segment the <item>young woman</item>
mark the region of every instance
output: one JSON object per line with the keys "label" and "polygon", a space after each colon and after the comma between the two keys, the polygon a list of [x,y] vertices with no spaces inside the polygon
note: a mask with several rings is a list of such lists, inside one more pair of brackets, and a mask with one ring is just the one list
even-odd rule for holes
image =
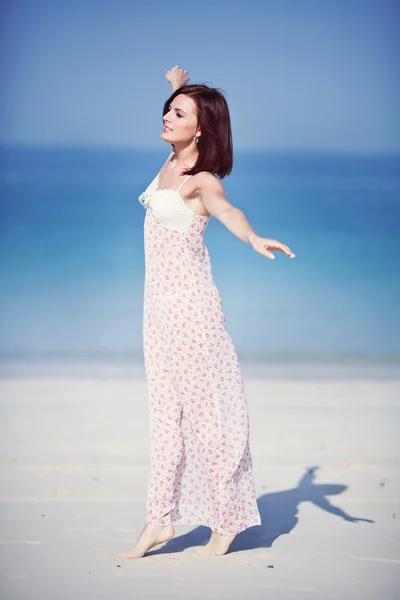
{"label": "young woman", "polygon": [[275,240],[258,236],[251,227],[244,214],[227,201],[221,179],[232,171],[232,141],[229,112],[225,98],[219,90],[203,85],[188,85],[188,73],[177,66],[165,74],[174,89],[164,106],[162,139],[174,148],[156,177],[139,199],[146,209],[144,229],[145,250],[144,337],[144,357],[148,383],[151,430],[151,465],[148,490],[146,524],[132,551],[116,554],[121,558],[139,558],[155,545],[165,542],[174,536],[174,524],[200,524],[210,527],[212,532],[209,542],[196,551],[200,554],[225,555],[236,534],[261,522],[256,500],[249,440],[249,423],[246,397],[235,347],[227,331],[219,293],[213,280],[208,251],[204,243],[203,234],[211,216],[215,217],[237,237],[268,258],[274,259],[273,250],[280,251],[293,259],[294,255],[287,246]]}

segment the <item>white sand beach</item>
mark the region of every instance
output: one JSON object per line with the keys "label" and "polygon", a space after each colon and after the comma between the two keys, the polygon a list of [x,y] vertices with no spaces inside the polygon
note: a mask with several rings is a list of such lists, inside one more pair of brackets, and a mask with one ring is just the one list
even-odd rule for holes
{"label": "white sand beach", "polygon": [[228,554],[222,557],[195,557],[193,548],[206,542],[210,530],[198,525],[177,526],[175,538],[137,561],[118,559],[115,553],[131,548],[144,524],[149,454],[146,381],[142,378],[117,377],[103,367],[96,376],[8,375],[0,379],[1,417],[1,600],[31,599],[102,600],[117,598],[158,599],[292,599],[391,600],[400,597],[400,447],[399,443],[400,389],[398,378],[370,378],[334,376],[314,377],[310,368],[306,377],[245,377],[250,416],[251,446],[262,527],[248,529],[235,539]]}

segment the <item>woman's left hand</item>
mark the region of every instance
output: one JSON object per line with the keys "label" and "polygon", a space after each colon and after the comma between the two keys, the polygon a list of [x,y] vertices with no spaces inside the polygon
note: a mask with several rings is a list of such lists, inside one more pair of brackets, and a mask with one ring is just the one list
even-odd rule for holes
{"label": "woman's left hand", "polygon": [[174,91],[180,87],[186,84],[190,79],[188,75],[188,71],[183,69],[177,65],[168,70],[165,75],[166,79],[170,82],[172,86]]}
{"label": "woman's left hand", "polygon": [[257,236],[251,237],[251,244],[254,250],[265,256],[270,259],[274,259],[275,257],[271,250],[279,251],[285,254],[291,258],[295,258],[295,255],[288,246],[278,241],[273,239],[264,238]]}

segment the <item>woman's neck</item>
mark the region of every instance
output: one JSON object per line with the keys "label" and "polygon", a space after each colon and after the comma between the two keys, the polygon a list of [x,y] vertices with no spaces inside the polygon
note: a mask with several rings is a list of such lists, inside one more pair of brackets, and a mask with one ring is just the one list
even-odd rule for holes
{"label": "woman's neck", "polygon": [[198,157],[198,152],[196,148],[188,147],[188,146],[180,148],[175,146],[173,152],[174,152],[173,157],[174,164],[173,166],[181,169],[190,168],[194,165]]}

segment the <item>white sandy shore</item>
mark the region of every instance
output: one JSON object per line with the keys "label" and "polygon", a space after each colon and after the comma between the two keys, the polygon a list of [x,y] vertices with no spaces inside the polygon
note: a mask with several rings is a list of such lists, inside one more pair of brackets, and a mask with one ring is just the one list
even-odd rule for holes
{"label": "white sandy shore", "polygon": [[[148,428],[146,382],[141,379],[20,377],[0,378],[1,440],[0,467],[1,491],[1,600],[41,599],[96,600],[120,598],[207,599],[290,599],[393,600],[400,597],[400,387],[398,379],[363,380],[351,378],[285,380],[245,378],[250,414],[251,441],[258,499],[263,525],[238,535],[226,557],[201,558],[193,556],[193,546],[205,544],[209,530],[197,525],[178,526],[175,539],[139,560],[120,560],[115,553],[130,548],[143,526],[148,469]],[[352,522],[352,518],[374,521]]]}

